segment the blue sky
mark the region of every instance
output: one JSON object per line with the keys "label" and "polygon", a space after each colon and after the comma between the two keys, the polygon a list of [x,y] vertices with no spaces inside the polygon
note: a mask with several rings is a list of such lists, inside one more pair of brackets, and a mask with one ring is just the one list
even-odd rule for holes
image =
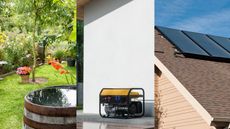
{"label": "blue sky", "polygon": [[191,31],[222,36],[230,38],[230,0],[155,0],[155,24],[161,26]]}

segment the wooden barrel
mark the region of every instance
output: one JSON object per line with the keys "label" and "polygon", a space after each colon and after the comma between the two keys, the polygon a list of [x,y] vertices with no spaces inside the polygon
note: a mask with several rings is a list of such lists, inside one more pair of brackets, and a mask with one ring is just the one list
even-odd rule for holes
{"label": "wooden barrel", "polygon": [[33,103],[25,97],[24,110],[24,129],[76,129],[76,107],[64,107],[48,106],[40,105]]}

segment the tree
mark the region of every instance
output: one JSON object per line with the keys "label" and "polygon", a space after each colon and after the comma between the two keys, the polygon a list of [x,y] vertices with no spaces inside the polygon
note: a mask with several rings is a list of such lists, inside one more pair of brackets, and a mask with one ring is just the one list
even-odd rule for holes
{"label": "tree", "polygon": [[33,29],[32,30],[32,42],[33,58],[32,77],[32,81],[35,82],[36,59],[36,44],[38,41],[43,29],[48,29],[46,28],[54,27],[60,25],[65,26],[62,28],[65,30],[64,28],[68,28],[68,23],[69,25],[72,21],[75,8],[74,9],[75,3],[74,5],[75,0],[65,0],[67,1],[61,0],[23,0],[23,3],[21,0],[17,0],[17,9],[19,13],[26,15],[31,18],[32,18],[32,22],[31,25]]}

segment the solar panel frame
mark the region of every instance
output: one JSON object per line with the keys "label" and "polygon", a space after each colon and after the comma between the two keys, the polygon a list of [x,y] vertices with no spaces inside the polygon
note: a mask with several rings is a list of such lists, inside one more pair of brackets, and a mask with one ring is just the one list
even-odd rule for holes
{"label": "solar panel frame", "polygon": [[176,48],[184,54],[190,54],[197,55],[208,56],[210,55],[206,52],[195,43],[189,38],[179,30],[168,28],[164,27],[156,26],[156,29],[160,31],[165,37],[166,38],[175,46],[176,46]]}
{"label": "solar panel frame", "polygon": [[207,35],[207,36],[218,44],[225,49],[225,50],[229,52],[230,55],[230,39],[228,38],[217,36],[211,35]]}
{"label": "solar panel frame", "polygon": [[[198,43],[196,42],[185,33],[185,31],[183,31],[175,29],[164,27],[159,26],[155,26],[155,27],[169,42],[170,43],[175,46],[175,48],[179,50],[184,56],[188,58],[192,58],[206,60],[225,62],[230,63],[230,54],[226,47],[223,44],[223,46],[211,38],[210,39],[209,35],[199,33],[197,34],[205,35],[205,36],[211,43],[215,43],[215,46],[217,46],[221,48],[221,50],[225,50],[225,51],[227,55],[225,56],[218,56],[216,55],[214,56],[211,54]],[[200,48],[197,48],[205,53],[203,53],[202,54],[191,52],[193,51],[187,51],[183,49],[185,48],[181,48],[180,43],[178,46],[178,44],[174,39],[173,41],[171,37],[175,38],[173,37],[175,36],[171,36],[167,35],[168,34],[164,32],[164,29],[169,30],[173,30],[174,34],[176,32],[180,34],[178,35],[184,35],[181,37],[187,37],[185,38],[187,42],[185,42],[187,46],[188,41],[189,42],[191,46],[191,43],[196,46]],[[230,42],[230,38],[224,38],[228,41],[229,40]],[[190,33],[194,33],[196,32],[192,32]],[[187,32],[189,32],[188,30]]]}
{"label": "solar panel frame", "polygon": [[211,55],[209,56],[215,57],[226,58],[230,58],[230,54],[222,47],[211,39],[204,34],[192,32],[187,31],[183,31],[184,33],[185,34],[192,39],[195,43],[199,44],[199,46],[205,50]]}

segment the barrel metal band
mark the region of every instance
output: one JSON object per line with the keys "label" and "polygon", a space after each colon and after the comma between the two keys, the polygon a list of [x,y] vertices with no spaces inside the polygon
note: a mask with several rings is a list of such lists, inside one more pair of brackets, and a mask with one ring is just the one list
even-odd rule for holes
{"label": "barrel metal band", "polygon": [[76,117],[61,117],[47,116],[36,114],[29,111],[25,108],[24,109],[24,116],[31,120],[41,123],[54,124],[75,124],[76,122]]}

